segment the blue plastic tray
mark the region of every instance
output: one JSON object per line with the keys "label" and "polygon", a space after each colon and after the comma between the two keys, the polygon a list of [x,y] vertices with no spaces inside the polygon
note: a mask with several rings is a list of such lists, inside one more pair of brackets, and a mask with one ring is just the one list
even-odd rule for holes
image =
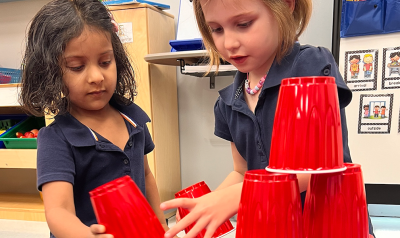
{"label": "blue plastic tray", "polygon": [[9,82],[10,84],[19,83],[21,82],[21,70],[8,68],[0,68],[0,73],[7,76],[11,76],[11,81]]}
{"label": "blue plastic tray", "polygon": [[145,3],[151,5],[152,5],[163,10],[166,9],[170,9],[170,6],[168,5],[155,2],[144,0],[102,0],[102,3],[105,5],[116,5],[130,3]]}
{"label": "blue plastic tray", "polygon": [[[1,137],[7,132],[18,126],[20,124],[28,117],[27,115],[11,114],[9,115],[0,115],[0,120],[11,119],[18,120],[19,122],[15,125],[9,129],[5,131],[6,132],[0,134],[0,138]],[[5,148],[6,148],[3,141],[0,141],[0,149]]]}
{"label": "blue plastic tray", "polygon": [[[179,40],[170,40],[169,43],[172,48],[176,51],[180,51],[199,50],[203,50],[204,48],[203,42],[201,38],[196,38],[198,39]],[[172,49],[171,51],[173,51]]]}

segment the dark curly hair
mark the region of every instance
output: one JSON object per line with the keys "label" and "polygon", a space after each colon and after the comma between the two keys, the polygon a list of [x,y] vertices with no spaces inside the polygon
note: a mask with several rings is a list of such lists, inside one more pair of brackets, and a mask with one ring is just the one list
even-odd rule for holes
{"label": "dark curly hair", "polygon": [[85,26],[89,26],[111,35],[111,41],[114,53],[117,69],[117,83],[115,93],[120,102],[126,105],[132,103],[136,94],[136,84],[134,76],[134,71],[123,45],[114,30],[109,11],[99,0],[53,0],[44,6],[36,15],[32,20],[27,37],[27,43],[22,66],[22,87],[19,100],[24,109],[30,114],[37,116],[42,116],[47,113],[60,114],[67,112],[69,108],[68,91],[62,80],[63,76],[63,71],[61,67],[60,61],[67,43],[72,39],[79,36],[82,33]]}
{"label": "dark curly hair", "polygon": [[396,52],[392,52],[390,55],[390,58],[392,58],[396,56],[399,56],[400,58],[400,51]]}

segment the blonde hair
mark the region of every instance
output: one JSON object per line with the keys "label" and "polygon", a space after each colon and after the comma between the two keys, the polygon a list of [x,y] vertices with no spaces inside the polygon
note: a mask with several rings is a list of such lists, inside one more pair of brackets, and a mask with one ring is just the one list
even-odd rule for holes
{"label": "blonde hair", "polygon": [[364,59],[369,57],[373,58],[373,55],[371,54],[365,54],[364,57]]}
{"label": "blonde hair", "polygon": [[[285,0],[261,0],[272,12],[279,26],[279,38],[278,42],[281,47],[277,49],[277,53],[276,58],[278,63],[290,52],[294,43],[304,31],[310,19],[312,10],[312,0],[295,0],[295,7],[293,13]],[[193,0],[193,7],[199,29],[203,38],[203,42],[209,54],[210,60],[210,65],[216,65],[218,70],[220,62],[221,56],[218,52],[212,37],[210,28],[206,23],[202,8],[200,2],[201,0]],[[209,2],[214,0],[205,0]]]}

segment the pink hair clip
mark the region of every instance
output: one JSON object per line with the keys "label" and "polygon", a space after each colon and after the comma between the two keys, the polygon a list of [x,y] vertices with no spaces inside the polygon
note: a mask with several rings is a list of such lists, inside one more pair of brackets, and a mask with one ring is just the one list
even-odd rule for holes
{"label": "pink hair clip", "polygon": [[119,31],[119,27],[117,22],[115,20],[112,14],[110,12],[111,23],[113,24],[114,28],[114,32],[118,33],[117,32]]}

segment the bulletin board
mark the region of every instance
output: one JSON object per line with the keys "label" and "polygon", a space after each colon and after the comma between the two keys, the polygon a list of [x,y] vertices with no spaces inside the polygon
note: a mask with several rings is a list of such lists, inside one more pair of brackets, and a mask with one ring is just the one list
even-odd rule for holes
{"label": "bulletin board", "polygon": [[[361,164],[364,177],[365,184],[400,184],[399,168],[400,164],[400,74],[395,67],[399,67],[397,55],[400,50],[400,32],[394,33],[342,38],[340,44],[339,68],[353,94],[352,102],[346,107],[346,113],[350,151],[353,162]],[[358,74],[350,72],[350,57],[354,55],[358,55],[360,59],[359,64],[359,70]],[[370,63],[370,74],[365,73],[368,69],[364,67],[363,59],[366,54],[374,59],[365,62]],[[353,64],[358,61],[356,59]]]}

